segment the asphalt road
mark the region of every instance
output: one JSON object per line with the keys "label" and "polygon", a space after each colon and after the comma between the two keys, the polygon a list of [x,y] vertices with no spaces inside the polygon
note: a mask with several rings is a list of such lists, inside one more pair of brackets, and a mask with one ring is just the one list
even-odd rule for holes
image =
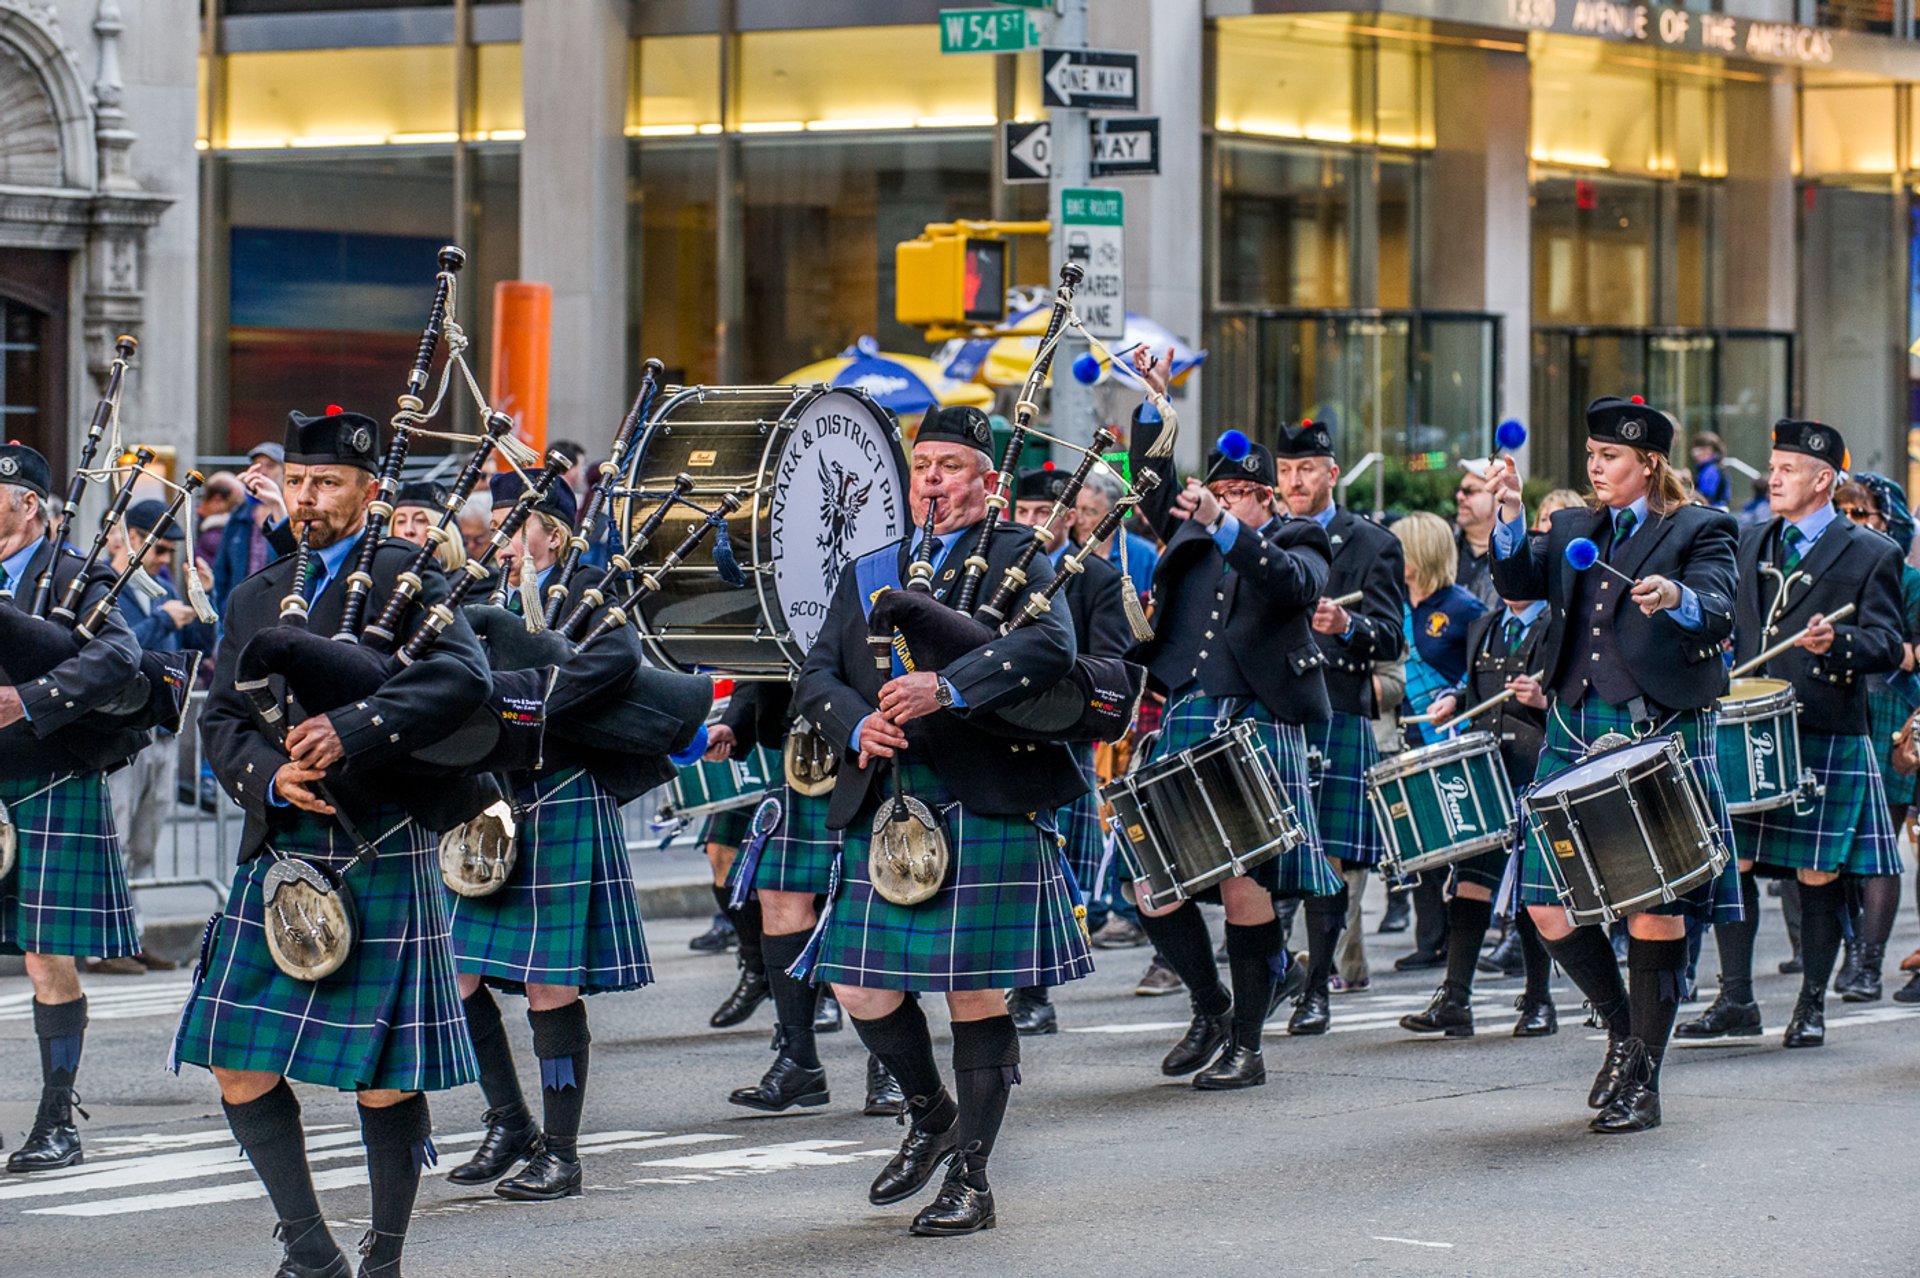
{"label": "asphalt road", "polygon": [[[689,954],[690,921],[652,926],[658,986],[591,1002],[595,1054],[585,1128],[587,1194],[556,1205],[516,1205],[457,1189],[429,1172],[407,1250],[410,1275],[843,1274],[1385,1273],[1389,1274],[1914,1272],[1920,1265],[1907,1191],[1920,1182],[1920,1025],[1912,1008],[1831,1004],[1829,1046],[1786,1053],[1777,1039],[1798,979],[1772,975],[1786,939],[1769,900],[1759,986],[1770,1033],[1737,1046],[1678,1050],[1665,1075],[1666,1127],[1634,1138],[1589,1135],[1583,1101],[1601,1050],[1564,981],[1557,987],[1564,1028],[1551,1040],[1508,1037],[1515,983],[1480,978],[1481,1033],[1473,1040],[1412,1040],[1394,1021],[1425,1003],[1436,973],[1383,974],[1370,992],[1336,998],[1334,1034],[1315,1040],[1268,1033],[1269,1085],[1243,1093],[1207,1096],[1157,1074],[1157,1061],[1184,1022],[1186,1001],[1132,995],[1145,951],[1101,952],[1097,974],[1058,996],[1065,1033],[1026,1042],[1023,1074],[993,1166],[1000,1228],[966,1240],[918,1240],[904,1232],[915,1205],[872,1208],[864,1187],[899,1138],[891,1121],[859,1116],[864,1056],[851,1030],[821,1039],[835,1094],[828,1109],[775,1117],[748,1116],[722,1099],[765,1067],[770,1008],[742,1030],[711,1032],[704,1020],[732,982],[732,960]],[[93,1022],[79,1085],[89,1112],[86,1165],[48,1177],[0,1177],[0,1275],[267,1275],[277,1258],[270,1209],[230,1141],[208,1077],[164,1070],[184,974],[92,980]],[[366,1227],[367,1195],[351,1099],[301,1088],[323,1202],[344,1244]],[[23,978],[0,978],[0,1127],[11,1148],[31,1121],[39,1080]],[[473,1148],[481,1101],[474,1087],[433,1098],[442,1173]],[[1375,938],[1368,943],[1381,968],[1408,948],[1406,936]],[[1901,956],[1920,938],[1908,911],[1891,946]],[[530,1089],[537,1082],[525,1033],[510,1013]],[[944,1066],[944,1017],[933,1011]]]}

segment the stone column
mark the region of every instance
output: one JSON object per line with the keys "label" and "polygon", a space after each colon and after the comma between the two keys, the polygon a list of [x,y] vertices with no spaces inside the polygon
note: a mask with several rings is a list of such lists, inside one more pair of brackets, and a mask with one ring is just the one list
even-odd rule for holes
{"label": "stone column", "polygon": [[576,438],[594,455],[609,447],[625,408],[626,256],[626,142],[623,134],[628,86],[628,4],[623,0],[545,0],[523,25],[522,51],[526,133],[521,154],[520,278],[548,283],[553,289],[550,392],[547,418],[549,438]]}

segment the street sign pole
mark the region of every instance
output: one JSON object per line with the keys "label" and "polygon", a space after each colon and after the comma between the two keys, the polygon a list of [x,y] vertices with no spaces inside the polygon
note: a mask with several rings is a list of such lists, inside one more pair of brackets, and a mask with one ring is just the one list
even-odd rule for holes
{"label": "street sign pole", "polygon": [[[1053,222],[1050,247],[1054,283],[1067,257],[1067,238],[1062,222],[1063,194],[1067,189],[1087,187],[1090,175],[1090,141],[1087,109],[1055,106],[1048,111],[1051,124],[1051,175],[1049,187],[1049,215]],[[1079,382],[1072,374],[1074,361],[1089,348],[1084,338],[1069,331],[1060,341],[1052,364],[1051,432],[1077,444],[1089,444],[1097,426],[1092,387]],[[1081,50],[1088,46],[1088,0],[1061,0],[1051,45]]]}

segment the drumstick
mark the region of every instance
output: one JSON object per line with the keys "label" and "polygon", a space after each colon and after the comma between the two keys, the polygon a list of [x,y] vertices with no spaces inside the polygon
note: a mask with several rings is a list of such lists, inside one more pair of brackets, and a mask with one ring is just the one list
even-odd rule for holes
{"label": "drumstick", "polygon": [[[1730,673],[1730,677],[1736,678],[1741,677],[1791,648],[1811,630],[1811,625],[1755,656],[1751,660],[1736,667]],[[1848,603],[1822,618],[1829,623],[1840,620],[1855,612],[1855,604]]]}
{"label": "drumstick", "polygon": [[[1462,712],[1449,717],[1450,722],[1465,722],[1485,711],[1501,704],[1516,695],[1511,689],[1507,689]],[[1417,716],[1410,716],[1403,719],[1402,723],[1428,723],[1433,721],[1434,717],[1431,712]],[[1527,676],[1536,681],[1542,679],[1545,673],[1544,669]]]}
{"label": "drumstick", "polygon": [[1364,597],[1364,590],[1357,590],[1327,601],[1333,606],[1345,608],[1350,607],[1362,601]]}

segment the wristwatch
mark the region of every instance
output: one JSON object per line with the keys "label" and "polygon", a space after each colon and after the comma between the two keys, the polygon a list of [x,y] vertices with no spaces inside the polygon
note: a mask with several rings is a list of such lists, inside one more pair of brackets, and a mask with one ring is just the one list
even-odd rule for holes
{"label": "wristwatch", "polygon": [[935,695],[937,704],[944,709],[952,709],[954,705],[954,689],[950,682],[944,677],[937,677]]}

